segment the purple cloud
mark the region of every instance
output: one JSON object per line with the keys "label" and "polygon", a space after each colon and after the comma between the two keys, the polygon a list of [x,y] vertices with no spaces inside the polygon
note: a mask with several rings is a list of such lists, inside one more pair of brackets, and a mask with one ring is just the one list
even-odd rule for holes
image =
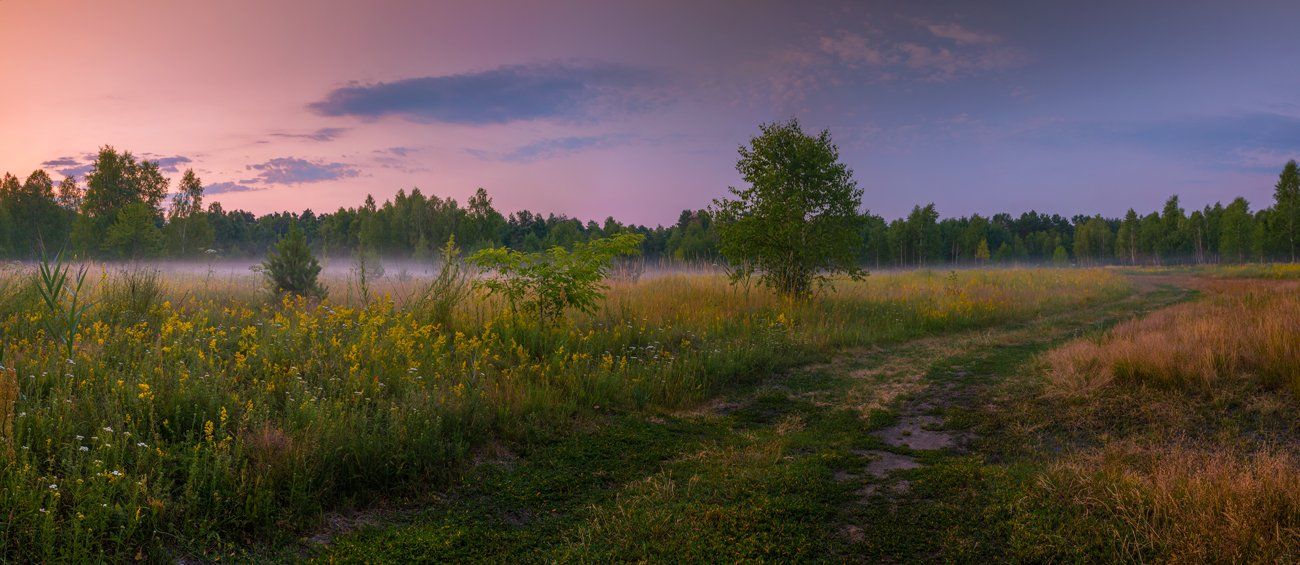
{"label": "purple cloud", "polygon": [[179,172],[179,165],[190,163],[193,161],[190,158],[182,156],[156,157],[147,155],[146,160],[157,163],[160,170],[164,172],[175,173]]}
{"label": "purple cloud", "polygon": [[922,74],[924,79],[941,81],[982,72],[1008,69],[1021,66],[1028,62],[1028,57],[1018,50],[1010,48],[993,48],[973,50],[958,50],[945,47],[933,47],[912,43],[906,43],[899,46],[903,65]]}
{"label": "purple cloud", "polygon": [[885,81],[944,82],[1025,66],[1031,59],[1024,50],[1004,43],[1001,36],[973,29],[954,23],[937,23],[913,20],[911,24],[927,32],[929,37],[917,38],[913,35],[894,33],[874,29],[858,30],[840,29],[819,34],[803,45],[777,51],[763,67],[762,79],[771,98],[786,104],[801,104],[810,95],[826,87],[845,84],[853,80]]}
{"label": "purple cloud", "polygon": [[[79,158],[70,156],[61,157],[42,162],[42,167],[51,169],[65,177],[85,177],[93,168],[93,164],[98,155],[95,154],[85,154]],[[162,172],[173,173],[179,172],[180,165],[191,163],[193,159],[183,156],[160,156],[149,153],[141,153],[142,160],[156,163]]]}
{"label": "purple cloud", "polygon": [[1075,140],[1108,143],[1124,143],[1189,158],[1204,166],[1263,173],[1272,172],[1288,160],[1300,155],[1300,118],[1273,113],[1251,113],[1247,114],[1208,116],[1191,116],[1146,122],[1064,124],[1051,130],[1045,130],[1037,135],[1065,135]]}
{"label": "purple cloud", "polygon": [[589,117],[598,107],[621,106],[623,110],[646,107],[650,102],[640,99],[636,91],[655,82],[655,73],[641,68],[609,64],[546,63],[504,66],[491,70],[449,75],[421,77],[369,84],[353,84],[330,91],[324,99],[307,106],[312,112],[327,116],[348,116],[372,119],[393,115],[423,123],[492,124],[541,119],[573,120]]}
{"label": "purple cloud", "polygon": [[246,169],[258,172],[255,178],[241,181],[247,183],[259,183],[271,185],[292,185],[328,181],[359,176],[359,170],[354,166],[346,163],[314,161],[291,157],[280,157],[258,164],[248,165]]}
{"label": "purple cloud", "polygon": [[253,187],[233,182],[228,181],[209,184],[204,187],[204,193],[210,195],[227,193],[244,192],[250,191],[263,190],[262,188]]}
{"label": "purple cloud", "polygon": [[271,134],[272,136],[284,138],[300,139],[321,142],[333,141],[349,130],[348,128],[342,128],[333,127],[329,128],[321,128],[309,133],[292,133],[276,132]]}
{"label": "purple cloud", "polygon": [[80,157],[67,156],[45,161],[41,163],[42,168],[50,168],[64,177],[83,177],[91,171],[93,161],[96,156],[92,154],[86,154]]}
{"label": "purple cloud", "polygon": [[396,146],[384,149],[375,150],[375,153],[385,153],[401,157],[405,157],[416,151],[416,149],[411,147]]}
{"label": "purple cloud", "polygon": [[53,168],[68,167],[78,165],[79,161],[73,157],[63,157],[46,161],[41,163],[42,167],[49,168]]}
{"label": "purple cloud", "polygon": [[584,151],[625,145],[634,141],[632,136],[625,134],[612,134],[596,136],[575,136],[544,139],[529,143],[504,152],[495,152],[476,149],[465,149],[467,153],[479,159],[516,163],[527,163],[566,156]]}
{"label": "purple cloud", "polygon": [[883,73],[908,70],[920,78],[931,80],[945,80],[977,73],[1018,67],[1028,62],[1028,57],[1019,49],[997,45],[1002,39],[995,35],[971,30],[956,24],[926,24],[919,24],[936,37],[948,40],[957,45],[930,45],[914,42],[897,42],[856,33],[845,33],[820,37],[819,44],[820,57],[810,53],[805,56],[807,65],[838,63],[852,68],[869,67]]}
{"label": "purple cloud", "polygon": [[415,159],[411,158],[419,149],[411,147],[396,146],[382,149],[373,150],[373,163],[382,168],[398,170],[409,173],[426,171],[431,170],[424,166],[420,165]]}

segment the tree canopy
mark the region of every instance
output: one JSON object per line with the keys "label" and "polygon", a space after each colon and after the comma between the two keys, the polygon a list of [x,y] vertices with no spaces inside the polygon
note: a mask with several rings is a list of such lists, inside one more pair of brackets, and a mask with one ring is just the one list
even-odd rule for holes
{"label": "tree canopy", "polygon": [[[63,250],[83,257],[194,257],[210,249],[224,256],[259,257],[273,248],[296,222],[308,246],[317,254],[351,256],[362,246],[375,255],[432,259],[442,243],[453,237],[469,252],[496,246],[531,253],[559,246],[565,249],[620,233],[641,234],[640,252],[648,260],[703,262],[738,261],[740,274],[759,267],[748,254],[759,251],[768,255],[798,236],[834,243],[833,253],[822,256],[818,245],[796,250],[796,272],[826,273],[842,265],[870,267],[980,264],[986,247],[990,263],[1044,263],[1057,262],[1150,264],[1295,260],[1300,251],[1300,167],[1291,162],[1281,168],[1271,201],[1255,207],[1242,198],[1188,210],[1179,198],[1169,198],[1161,208],[1143,213],[1133,208],[1119,218],[1080,214],[1067,217],[1035,211],[943,218],[934,203],[920,203],[902,218],[888,219],[846,204],[860,194],[826,134],[796,136],[788,123],[763,126],[785,132],[742,150],[747,185],[732,194],[730,209],[683,210],[675,223],[652,227],[623,223],[610,216],[599,222],[523,209],[507,214],[498,210],[488,192],[480,187],[464,203],[414,188],[399,190],[388,201],[367,197],[364,204],[319,214],[311,210],[256,215],[208,201],[201,178],[186,170],[173,186],[158,164],[108,146],[101,148],[84,180],[67,176],[56,182],[46,171],[0,175],[0,258],[30,259]],[[806,170],[769,157],[775,155],[802,155],[804,151],[821,155]],[[797,199],[785,193],[773,179],[823,182],[825,189],[807,190],[795,183]],[[839,207],[817,208],[809,194],[836,195]],[[756,239],[731,238],[724,254],[724,232],[753,233]],[[793,214],[779,206],[758,206],[759,202],[783,202],[790,197]]]}
{"label": "tree canopy", "polygon": [[814,282],[829,272],[858,273],[856,241],[860,223],[858,211],[862,195],[850,169],[839,161],[839,152],[826,129],[816,135],[806,134],[796,119],[787,122],[764,124],[748,145],[740,147],[736,168],[747,186],[729,188],[733,198],[715,199],[712,210],[719,235],[719,250],[731,263],[756,271],[767,285],[784,294],[800,296],[811,293]]}

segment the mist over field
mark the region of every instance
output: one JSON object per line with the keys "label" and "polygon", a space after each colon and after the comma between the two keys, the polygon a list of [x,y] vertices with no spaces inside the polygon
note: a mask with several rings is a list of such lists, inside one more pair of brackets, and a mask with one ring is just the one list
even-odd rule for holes
{"label": "mist over field", "polygon": [[[190,259],[165,259],[68,261],[70,267],[85,266],[92,273],[109,275],[126,272],[156,272],[165,278],[176,277],[217,281],[249,280],[258,284],[263,283],[263,260],[258,258],[217,258],[212,260]],[[725,274],[724,266],[714,262],[649,261],[641,259],[630,259],[616,263],[613,275],[615,279],[632,279],[715,274]],[[374,256],[368,259],[369,276],[378,281],[403,282],[426,281],[437,276],[443,267],[443,261]],[[321,277],[337,283],[356,278],[359,266],[355,256],[320,257]],[[3,262],[3,269],[30,272],[38,267],[39,261],[10,260]]]}

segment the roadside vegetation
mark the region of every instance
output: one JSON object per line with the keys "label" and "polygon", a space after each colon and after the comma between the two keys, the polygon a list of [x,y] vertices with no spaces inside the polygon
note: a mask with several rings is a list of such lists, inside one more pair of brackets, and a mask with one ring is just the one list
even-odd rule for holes
{"label": "roadside vegetation", "polygon": [[101,269],[89,276],[72,355],[49,329],[30,271],[8,272],[0,301],[5,390],[18,389],[17,399],[4,410],[6,451],[14,453],[0,468],[0,498],[8,511],[0,516],[0,553],[15,559],[121,558],[161,551],[204,553],[261,536],[311,529],[323,511],[420,492],[454,479],[478,450],[497,442],[524,443],[558,436],[590,415],[649,407],[684,407],[700,402],[724,388],[825,354],[837,346],[896,341],[925,334],[986,325],[1112,296],[1127,288],[1121,278],[1101,271],[1025,270],[898,274],[836,283],[836,291],[803,302],[764,291],[735,289],[723,276],[664,277],[635,283],[615,282],[591,313],[571,310],[564,325],[513,319],[506,301],[477,294],[456,306],[447,322],[424,318],[423,293],[391,294],[366,306],[268,293],[255,279],[216,284],[199,277],[140,277]]}
{"label": "roadside vegetation", "polygon": [[1300,463],[1293,448],[1300,439],[1296,416],[1300,395],[1300,285],[1293,281],[1203,279],[1187,282],[1202,291],[1202,298],[1120,324],[1098,336],[1066,344],[1045,354],[1049,374],[1044,392],[1054,408],[1053,425],[1067,427],[1077,447],[1052,463],[1031,491],[1029,511],[1057,519],[1049,523],[1026,515],[1030,539],[1044,551],[1090,554],[1102,559],[1190,562],[1286,562],[1300,555]]}
{"label": "roadside vegetation", "polygon": [[1159,387],[1210,396],[1217,394],[1240,394],[1242,390],[1271,392],[1286,391],[1300,395],[1300,306],[1300,284],[1294,282],[1248,281],[1207,281],[1199,284],[1205,293],[1205,298],[1120,324],[1095,340],[1078,341],[1052,351],[1047,357],[1052,369],[1051,392],[1064,396],[1085,396],[1111,390],[1127,390],[1137,387]]}

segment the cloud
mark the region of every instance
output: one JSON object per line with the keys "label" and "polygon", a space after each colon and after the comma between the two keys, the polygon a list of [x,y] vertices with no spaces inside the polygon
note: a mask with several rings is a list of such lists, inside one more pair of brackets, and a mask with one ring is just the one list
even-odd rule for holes
{"label": "cloud", "polygon": [[81,162],[73,157],[61,157],[56,159],[45,161],[41,163],[42,167],[49,168],[68,167],[77,165]]}
{"label": "cloud", "polygon": [[994,34],[972,30],[956,23],[921,23],[924,28],[936,37],[950,40],[961,45],[990,45],[1000,43],[1002,38]]}
{"label": "cloud", "polygon": [[[80,157],[66,156],[46,161],[41,163],[42,167],[51,169],[65,177],[85,177],[93,168],[93,164],[98,155],[95,154],[85,154]],[[183,156],[160,156],[149,153],[141,153],[140,159],[157,163],[160,171],[170,173],[178,173],[180,165],[193,162],[190,158]]]}
{"label": "cloud", "polygon": [[850,64],[864,63],[869,65],[878,66],[886,65],[892,61],[880,47],[870,44],[864,35],[844,33],[837,36],[824,36],[819,39],[819,46],[821,51],[835,58]]}
{"label": "cloud", "polygon": [[758,66],[766,92],[779,102],[801,105],[809,95],[829,86],[869,82],[892,81],[944,82],[1023,66],[1032,59],[1019,47],[1004,44],[1002,38],[994,34],[970,29],[955,23],[936,23],[912,20],[914,24],[929,33],[919,39],[913,35],[890,34],[877,29],[831,30],[820,34],[799,46],[779,51]]}
{"label": "cloud", "polygon": [[157,163],[160,171],[172,173],[179,172],[179,165],[193,162],[190,158],[182,156],[159,157],[144,153],[143,157],[147,160]]}
{"label": "cloud", "polygon": [[543,139],[519,146],[504,152],[496,152],[474,149],[466,149],[467,153],[481,159],[514,163],[527,163],[566,156],[585,151],[612,147],[631,143],[635,141],[633,137],[627,134],[610,134],[597,136],[574,136]]}
{"label": "cloud", "polygon": [[382,168],[399,170],[406,173],[423,172],[430,170],[428,167],[421,165],[410,157],[420,150],[416,148],[400,146],[386,148],[373,150],[372,162]]}
{"label": "cloud", "polygon": [[91,164],[95,156],[93,155],[85,155],[80,158],[69,156],[61,157],[45,161],[41,163],[41,168],[48,168],[53,170],[64,177],[84,177],[93,168]]}
{"label": "cloud", "polygon": [[[1234,116],[1191,117],[1155,122],[1147,124],[1114,126],[1111,133],[1117,139],[1190,156],[1200,161],[1243,170],[1262,171],[1279,169],[1286,160],[1300,156],[1300,118],[1273,113],[1254,113]],[[1277,159],[1270,164],[1267,159]]]}
{"label": "cloud", "polygon": [[416,149],[411,147],[396,146],[388,148],[375,150],[375,153],[384,153],[394,155],[400,157],[405,157],[416,151]]}
{"label": "cloud", "polygon": [[1235,146],[1248,146],[1295,150],[1300,149],[1300,118],[1270,113],[1254,113],[1234,116],[1190,117],[1156,122],[1120,129],[1121,134],[1134,140],[1170,146],[1205,146],[1212,147]]}
{"label": "cloud", "polygon": [[348,116],[368,119],[395,116],[421,123],[496,124],[527,120],[579,120],[604,111],[621,112],[643,110],[654,104],[645,91],[655,84],[655,73],[641,68],[609,64],[544,63],[504,66],[485,71],[413,78],[369,84],[353,84],[330,91],[323,100],[307,105],[311,111],[324,116]]}
{"label": "cloud", "polygon": [[245,166],[247,170],[257,171],[257,177],[240,182],[274,185],[293,185],[351,178],[359,175],[359,170],[355,167],[345,163],[314,161],[291,157],[282,157],[269,160],[263,163]]}
{"label": "cloud", "polygon": [[227,181],[209,184],[204,187],[205,194],[212,195],[219,194],[262,190],[261,188],[253,187],[242,184]]}
{"label": "cloud", "polygon": [[1053,122],[1025,132],[1026,140],[1035,143],[1095,143],[1118,144],[1174,155],[1214,168],[1256,172],[1276,171],[1289,159],[1300,158],[1300,118],[1282,114],[1268,113],[1249,113],[1234,115],[1206,116],[1188,116],[1143,122]]}
{"label": "cloud", "polygon": [[972,36],[963,41],[956,41],[957,45],[929,45],[913,41],[899,42],[881,38],[871,38],[864,34],[843,32],[818,38],[818,51],[823,57],[810,59],[810,65],[841,66],[852,68],[866,67],[876,71],[878,78],[897,78],[902,73],[928,81],[947,80],[992,71],[1014,68],[1026,64],[1030,59],[1022,50],[1011,47],[994,45],[996,36],[986,35],[982,41],[972,40],[976,33],[952,24]]}
{"label": "cloud", "polygon": [[1007,48],[982,49],[971,51],[961,51],[943,47],[931,47],[914,43],[906,43],[899,46],[898,50],[902,55],[901,61],[904,66],[922,73],[924,79],[941,81],[988,71],[1007,69],[1018,67],[1028,62],[1028,57],[1019,50]]}
{"label": "cloud", "polygon": [[1261,148],[1239,148],[1230,151],[1226,154],[1230,163],[1243,170],[1263,172],[1278,172],[1288,160],[1300,159],[1300,150],[1293,149],[1289,150]]}
{"label": "cloud", "polygon": [[72,177],[83,178],[93,170],[93,165],[88,163],[84,164],[55,170],[64,177]]}
{"label": "cloud", "polygon": [[295,133],[275,132],[270,135],[281,138],[300,139],[321,142],[333,141],[349,130],[348,128],[329,127],[317,129],[313,132],[303,133]]}

